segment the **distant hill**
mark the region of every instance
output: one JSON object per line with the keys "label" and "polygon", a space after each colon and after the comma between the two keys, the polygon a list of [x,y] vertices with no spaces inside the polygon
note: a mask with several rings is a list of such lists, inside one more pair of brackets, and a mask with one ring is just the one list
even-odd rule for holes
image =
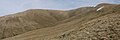
{"label": "distant hill", "polygon": [[[53,10],[34,9],[31,9],[26,11],[11,15],[1,17],[0,20],[0,38],[3,40],[116,40],[120,39],[120,34],[119,36],[120,29],[119,31],[120,27],[120,20],[119,22],[120,18],[120,5],[118,4],[113,4],[104,3],[100,4],[95,7],[84,7],[72,10],[67,11]],[[101,8],[102,7],[104,8]],[[99,9],[101,10],[98,10]]]}
{"label": "distant hill", "polygon": [[35,9],[31,9],[29,10],[15,14],[11,15],[4,16],[0,18],[0,27],[1,31],[0,34],[0,38],[3,38],[10,37],[24,33],[28,31],[29,31],[42,28],[49,27],[56,25],[57,25],[57,22],[65,19],[68,18],[66,14],[67,13],[63,11],[51,10],[47,10]]}

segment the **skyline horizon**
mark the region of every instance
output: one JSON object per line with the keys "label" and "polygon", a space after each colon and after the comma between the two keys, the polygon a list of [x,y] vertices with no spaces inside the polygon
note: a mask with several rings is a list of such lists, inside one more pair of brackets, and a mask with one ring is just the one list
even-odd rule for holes
{"label": "skyline horizon", "polygon": [[89,6],[93,7],[99,4],[103,3],[116,4],[120,4],[120,1],[118,0],[90,0],[92,1],[86,0],[73,0],[75,1],[69,0],[56,0],[58,1],[52,0],[36,0],[32,1],[32,0],[31,1],[25,0],[18,0],[20,1],[14,0],[9,1],[11,0],[2,0],[4,1],[0,1],[0,6],[1,4],[0,9],[0,16],[2,16],[16,13],[31,9],[41,9],[54,10],[70,10],[79,8],[84,7],[91,7]]}

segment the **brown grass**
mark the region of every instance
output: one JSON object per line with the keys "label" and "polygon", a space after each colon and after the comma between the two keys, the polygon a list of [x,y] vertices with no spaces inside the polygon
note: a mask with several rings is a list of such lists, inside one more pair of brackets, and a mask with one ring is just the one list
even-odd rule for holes
{"label": "brown grass", "polygon": [[[2,40],[91,40],[89,39],[94,40],[116,40],[120,39],[119,26],[120,20],[119,22],[120,16],[119,17],[120,9],[120,5],[115,5],[115,4],[113,5],[103,5],[106,7],[104,8],[98,12],[95,10],[99,7],[85,7],[73,10],[67,11],[50,10],[42,10],[36,9],[38,10],[33,9],[35,10],[30,10],[16,14],[8,16],[7,16],[0,18],[0,31],[1,29],[0,36],[1,38],[5,38],[5,39]],[[6,37],[11,37],[9,38]]]}

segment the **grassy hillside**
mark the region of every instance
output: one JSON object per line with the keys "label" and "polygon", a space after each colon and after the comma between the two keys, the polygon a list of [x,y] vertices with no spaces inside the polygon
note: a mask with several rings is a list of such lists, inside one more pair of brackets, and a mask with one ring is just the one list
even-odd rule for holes
{"label": "grassy hillside", "polygon": [[[104,6],[107,7],[103,9],[105,13],[104,15],[100,16],[99,17],[87,22],[83,23],[84,24],[79,23],[74,25],[74,27],[77,26],[77,28],[70,29],[72,30],[72,31],[64,33],[65,34],[61,34],[61,35],[56,37],[56,36],[52,38],[47,37],[49,38],[48,39],[46,38],[44,39],[49,40],[119,40],[120,38],[120,34],[119,36],[120,32],[120,29],[119,31],[120,27],[120,20],[119,22],[120,18],[120,13],[119,15],[120,11],[119,8],[120,10],[120,5],[110,5],[108,6]],[[100,13],[104,14],[101,12],[100,12]]]}
{"label": "grassy hillside", "polygon": [[0,18],[0,39],[1,39],[14,36],[17,35],[30,31],[37,29],[39,29],[53,26],[57,25],[57,22],[65,19],[69,17],[65,17],[67,16],[66,13],[67,12],[55,10],[47,10],[35,9],[31,9],[23,12],[20,12],[16,14],[9,15],[1,17]]}
{"label": "grassy hillside", "polygon": [[[54,15],[59,15],[59,14],[52,13],[50,12],[52,16],[55,19],[53,20],[57,20],[57,21],[54,22],[62,23],[63,24],[56,25],[52,27],[49,27],[36,30],[31,31],[21,34],[20,34],[16,36],[4,39],[2,40],[90,40],[88,39],[97,40],[118,40],[120,36],[119,33],[120,32],[119,29],[119,25],[120,13],[119,15],[120,11],[120,5],[102,5],[105,7],[99,11],[95,11],[99,8],[97,6],[95,7],[87,7],[73,10],[67,11],[63,13],[60,13],[60,17],[62,19],[59,19],[59,17]],[[49,22],[47,21],[43,21],[43,23],[45,22]],[[84,10],[88,10],[89,11],[84,11]],[[50,22],[48,24],[52,22],[50,20]],[[38,22],[42,23],[39,21],[38,21]],[[103,6],[98,6],[101,7]],[[58,21],[61,20],[63,21]],[[42,15],[41,13],[40,15]],[[35,20],[37,20],[36,18]],[[45,14],[46,16],[46,13]],[[63,19],[62,18],[63,16]]]}
{"label": "grassy hillside", "polygon": [[73,26],[79,26],[76,28],[73,29],[75,30],[65,33],[66,34],[62,34],[59,36],[48,39],[44,38],[47,40],[119,40],[120,38],[120,34],[119,36],[120,32],[120,20],[119,22],[120,18],[120,14],[118,13],[112,13],[114,14],[109,14],[98,18],[90,21],[81,25],[81,23]]}

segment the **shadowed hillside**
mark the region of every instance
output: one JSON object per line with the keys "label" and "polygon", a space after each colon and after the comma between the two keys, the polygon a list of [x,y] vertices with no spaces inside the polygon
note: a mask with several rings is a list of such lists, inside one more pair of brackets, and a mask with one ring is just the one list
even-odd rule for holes
{"label": "shadowed hillside", "polygon": [[[16,14],[5,16],[0,18],[0,23],[1,21],[0,25],[1,29],[0,27],[1,32],[0,33],[0,38],[4,40],[91,40],[89,39],[94,40],[116,40],[120,39],[120,35],[118,34],[120,34],[119,25],[120,13],[119,15],[120,11],[120,5],[114,4],[108,4],[102,3],[104,4],[100,4],[95,7],[84,7],[72,10],[66,11],[50,10],[45,10],[35,9],[29,10]],[[101,8],[102,7],[104,8]],[[99,9],[101,10],[98,10]],[[3,39],[4,38],[6,39]]]}

